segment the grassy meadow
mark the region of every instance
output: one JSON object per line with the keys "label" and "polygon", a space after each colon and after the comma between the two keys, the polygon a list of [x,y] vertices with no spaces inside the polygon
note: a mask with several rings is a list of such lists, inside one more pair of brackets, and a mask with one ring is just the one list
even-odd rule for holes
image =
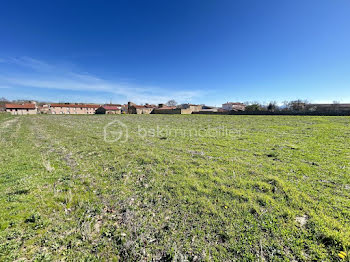
{"label": "grassy meadow", "polygon": [[12,116],[1,114],[0,122],[0,261],[172,261],[341,261],[337,253],[350,249],[350,117],[345,117],[164,115],[89,115],[83,116],[61,115]]}

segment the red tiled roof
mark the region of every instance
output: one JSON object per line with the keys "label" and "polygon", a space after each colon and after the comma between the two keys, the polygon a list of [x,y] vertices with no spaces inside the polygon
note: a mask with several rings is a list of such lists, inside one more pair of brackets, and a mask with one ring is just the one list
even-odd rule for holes
{"label": "red tiled roof", "polygon": [[49,106],[54,107],[62,107],[79,108],[97,108],[101,107],[99,105],[91,104],[52,104]]}
{"label": "red tiled roof", "polygon": [[109,105],[105,105],[101,107],[105,108],[103,109],[110,110],[120,110],[119,106],[120,107],[121,106]]}
{"label": "red tiled roof", "polygon": [[37,108],[35,106],[35,104],[27,103],[25,104],[5,104],[5,107],[8,109],[33,109]]}

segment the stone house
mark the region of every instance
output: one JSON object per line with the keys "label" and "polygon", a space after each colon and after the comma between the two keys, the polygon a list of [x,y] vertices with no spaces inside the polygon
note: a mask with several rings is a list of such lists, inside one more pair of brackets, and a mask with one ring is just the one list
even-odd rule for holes
{"label": "stone house", "polygon": [[121,106],[119,105],[104,105],[96,109],[96,114],[121,114]]}
{"label": "stone house", "polygon": [[153,105],[146,104],[144,105],[137,105],[131,102],[128,102],[128,114],[151,114],[155,107],[157,106]]}
{"label": "stone house", "polygon": [[49,112],[52,114],[95,114],[96,109],[100,107],[100,105],[92,104],[78,104],[64,103],[62,104],[50,104],[50,107]]}
{"label": "stone house", "polygon": [[37,106],[35,102],[31,103],[17,104],[10,103],[12,104],[5,104],[5,110],[13,115],[31,115],[36,114],[38,113]]}
{"label": "stone house", "polygon": [[198,112],[202,110],[202,105],[190,104],[186,103],[188,104],[183,104],[179,106],[179,108],[184,109],[189,109],[193,112]]}
{"label": "stone house", "polygon": [[235,102],[228,102],[224,104],[222,104],[222,108],[223,110],[232,111],[244,111],[245,109],[245,105],[243,103]]}
{"label": "stone house", "polygon": [[152,113],[153,114],[191,114],[192,112],[192,110],[188,108],[189,109],[184,109],[178,108],[175,106],[167,106],[163,104],[159,104],[157,109],[155,107]]}
{"label": "stone house", "polygon": [[158,109],[164,109],[162,110],[171,109],[175,109],[178,107],[174,106],[168,106],[164,104],[158,104]]}

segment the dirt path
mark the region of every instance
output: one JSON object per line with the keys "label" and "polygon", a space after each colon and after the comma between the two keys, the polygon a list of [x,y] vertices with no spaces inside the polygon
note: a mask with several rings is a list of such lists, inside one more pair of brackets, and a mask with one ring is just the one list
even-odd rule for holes
{"label": "dirt path", "polygon": [[0,123],[0,129],[6,129],[13,125],[13,124],[17,123],[19,119],[18,118],[14,118],[14,119],[7,120],[2,123]]}

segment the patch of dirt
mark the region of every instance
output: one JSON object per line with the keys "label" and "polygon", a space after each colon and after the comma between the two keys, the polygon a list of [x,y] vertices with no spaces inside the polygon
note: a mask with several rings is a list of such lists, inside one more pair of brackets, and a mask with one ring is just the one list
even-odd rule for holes
{"label": "patch of dirt", "polygon": [[52,172],[56,169],[55,168],[51,166],[50,162],[49,160],[45,160],[43,157],[43,165],[47,171],[51,173]]}
{"label": "patch of dirt", "polygon": [[335,182],[327,180],[318,180],[322,183],[331,184],[337,184]]}
{"label": "patch of dirt", "polygon": [[202,151],[200,151],[188,150],[189,153],[193,155],[198,155],[203,156],[206,154]]}
{"label": "patch of dirt", "polygon": [[309,219],[307,215],[302,215],[304,216],[297,216],[295,219],[296,223],[297,221],[301,227],[304,227],[306,224],[308,220]]}

